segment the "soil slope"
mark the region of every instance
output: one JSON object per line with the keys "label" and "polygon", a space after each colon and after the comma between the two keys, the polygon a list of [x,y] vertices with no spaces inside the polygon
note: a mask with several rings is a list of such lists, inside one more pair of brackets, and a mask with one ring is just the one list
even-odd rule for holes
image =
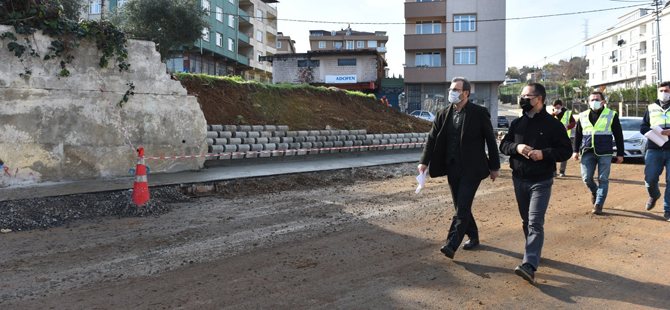
{"label": "soil slope", "polygon": [[228,79],[205,80],[188,76],[182,78],[181,83],[187,89],[189,94],[196,95],[203,111],[208,124],[233,125],[288,125],[291,130],[323,130],[330,125],[330,129],[353,130],[365,129],[372,134],[395,133],[428,132],[432,123],[399,112],[397,109],[384,106],[377,100],[339,90],[325,89],[310,87],[298,87],[292,88],[254,83],[238,83]]}

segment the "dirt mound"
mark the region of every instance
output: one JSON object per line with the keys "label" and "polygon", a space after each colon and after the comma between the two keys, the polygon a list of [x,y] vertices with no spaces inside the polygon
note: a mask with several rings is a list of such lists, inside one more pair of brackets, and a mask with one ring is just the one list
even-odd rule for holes
{"label": "dirt mound", "polygon": [[330,125],[330,129],[351,130],[366,129],[368,133],[378,134],[390,133],[428,132],[432,123],[399,112],[397,109],[384,106],[378,101],[369,96],[338,90],[305,86],[270,85],[257,83],[239,82],[226,78],[203,78],[193,75],[180,75],[181,84],[187,88],[189,94],[196,95],[208,124],[235,125],[288,125],[291,130],[323,130]]}

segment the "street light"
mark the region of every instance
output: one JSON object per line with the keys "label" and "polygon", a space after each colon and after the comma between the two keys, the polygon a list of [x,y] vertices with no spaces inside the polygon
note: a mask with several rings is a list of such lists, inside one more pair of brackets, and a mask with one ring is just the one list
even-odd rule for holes
{"label": "street light", "polygon": [[636,76],[635,80],[636,82],[635,95],[636,103],[635,115],[637,118],[638,114],[638,107],[639,87],[639,78],[638,80],[639,74],[639,53],[640,49],[638,48],[636,51]]}

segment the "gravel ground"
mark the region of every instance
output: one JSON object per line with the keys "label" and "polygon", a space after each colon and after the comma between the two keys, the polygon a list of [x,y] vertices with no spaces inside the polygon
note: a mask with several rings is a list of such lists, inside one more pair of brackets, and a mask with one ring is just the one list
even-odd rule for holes
{"label": "gravel ground", "polygon": [[[74,221],[81,220],[100,220],[105,217],[125,218],[130,217],[156,216],[170,212],[172,204],[190,201],[194,199],[183,194],[178,186],[150,188],[151,200],[138,208],[132,201],[132,190],[29,199],[0,202],[0,226],[5,232],[12,231],[22,231],[57,227],[70,224]],[[384,179],[404,176],[415,173],[416,165],[407,163],[382,166],[358,168],[251,179],[242,179],[217,183],[217,195],[231,198],[266,193],[275,193],[296,188],[309,189],[323,186],[352,184],[357,181],[364,181]]]}

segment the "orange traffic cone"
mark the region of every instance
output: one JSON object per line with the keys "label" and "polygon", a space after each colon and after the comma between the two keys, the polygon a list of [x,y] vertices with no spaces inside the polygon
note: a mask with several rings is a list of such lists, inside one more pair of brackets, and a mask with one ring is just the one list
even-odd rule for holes
{"label": "orange traffic cone", "polygon": [[136,179],[134,184],[133,193],[133,200],[139,207],[150,200],[146,172],[146,168],[143,157],[144,157],[144,148],[139,148],[138,158],[137,162],[136,171]]}

